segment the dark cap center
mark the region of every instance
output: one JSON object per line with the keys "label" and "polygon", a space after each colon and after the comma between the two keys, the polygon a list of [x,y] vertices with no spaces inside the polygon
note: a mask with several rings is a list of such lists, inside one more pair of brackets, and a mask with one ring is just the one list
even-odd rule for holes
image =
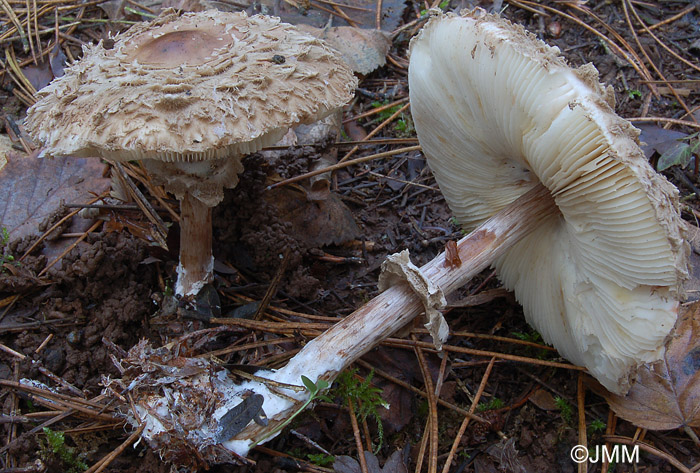
{"label": "dark cap center", "polygon": [[145,64],[170,68],[178,66],[195,66],[204,64],[211,59],[213,51],[231,43],[221,39],[221,37],[204,30],[182,30],[170,32],[140,44],[130,56],[141,64]]}

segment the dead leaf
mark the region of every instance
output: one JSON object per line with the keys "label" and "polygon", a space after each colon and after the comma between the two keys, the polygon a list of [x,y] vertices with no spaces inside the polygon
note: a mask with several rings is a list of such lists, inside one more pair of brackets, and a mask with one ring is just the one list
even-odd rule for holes
{"label": "dead leaf", "polygon": [[[383,468],[380,467],[377,457],[370,452],[366,451],[364,453],[368,471],[370,473],[408,473],[407,467],[403,461],[401,451],[397,450],[387,459]],[[333,466],[335,473],[361,473],[361,469],[359,463],[351,457],[342,455],[344,456],[337,456]]]}
{"label": "dead leaf", "polygon": [[[322,5],[324,10],[314,6],[308,9],[295,7],[288,2],[281,2],[274,0],[262,0],[254,4],[260,8],[248,13],[265,13],[280,17],[283,21],[296,25],[305,24],[321,28],[325,27],[328,23],[331,15],[333,24],[339,26],[352,26],[341,15],[347,16],[357,27],[376,28],[377,4],[376,0],[336,0],[333,6],[326,4]],[[406,7],[406,0],[384,0],[380,3],[381,7],[381,29],[385,31],[393,31],[401,24],[403,13]],[[304,2],[297,1],[298,5]],[[329,14],[332,10],[335,14]]]}
{"label": "dead leaf", "polygon": [[663,128],[655,125],[644,124],[637,127],[641,130],[640,139],[641,147],[648,159],[652,157],[656,151],[661,156],[673,147],[678,145],[680,139],[686,138],[687,134],[676,131]]}
{"label": "dead leaf", "polygon": [[385,32],[374,29],[365,29],[347,26],[324,28],[319,29],[308,25],[298,25],[299,28],[328,43],[340,53],[342,58],[351,68],[354,72],[365,75],[382,66],[386,63],[386,56],[392,44]]}
{"label": "dead leaf", "polygon": [[638,426],[653,430],[667,430],[682,427],[700,427],[700,303],[696,302],[688,306],[683,306],[671,339],[668,343],[665,356],[662,360],[651,365],[645,365],[639,371],[637,381],[626,396],[613,395],[591,380],[589,384],[594,391],[604,396],[616,414]]}
{"label": "dead leaf", "polygon": [[504,288],[498,288],[482,291],[476,294],[467,296],[464,298],[452,301],[448,300],[448,308],[461,307],[470,307],[482,305],[490,302],[498,298],[512,297],[512,293]]}
{"label": "dead leaf", "polygon": [[559,410],[552,393],[543,389],[536,389],[530,396],[528,399],[531,402],[541,410],[550,411],[555,411]]}
{"label": "dead leaf", "polygon": [[64,74],[64,67],[67,61],[67,57],[65,55],[63,51],[58,44],[55,44],[54,47],[49,54],[49,62],[52,73],[55,78],[62,77]]}
{"label": "dead leaf", "polygon": [[117,21],[123,19],[125,15],[124,12],[124,6],[125,0],[108,0],[98,4],[98,7],[102,9],[107,15],[109,19],[113,21]]}
{"label": "dead leaf", "polygon": [[[522,465],[518,457],[518,453],[515,447],[515,439],[511,438],[489,446],[485,451],[489,458],[477,457],[475,463],[475,467],[478,465],[482,467],[484,472],[491,471],[505,471],[513,473],[526,473],[527,469]],[[483,471],[477,467],[477,471]],[[493,467],[493,470],[487,469]]]}
{"label": "dead leaf", "polygon": [[305,190],[297,186],[286,186],[266,192],[264,196],[265,200],[276,208],[280,217],[292,224],[292,236],[304,246],[308,248],[316,248],[333,244],[341,244],[359,237],[360,231],[349,209],[336,194],[329,192],[325,199],[319,200],[316,195],[314,201],[308,198]]}
{"label": "dead leaf", "polygon": [[365,129],[358,124],[356,120],[351,121],[344,124],[344,129],[348,136],[350,140],[359,141],[365,140],[368,134]]}
{"label": "dead leaf", "polygon": [[64,158],[58,159],[41,159],[18,152],[8,152],[7,163],[0,171],[0,193],[3,197],[0,201],[0,227],[6,228],[12,241],[26,236],[40,234],[38,227],[40,223],[59,208],[63,202],[72,203],[82,203],[89,199],[92,193],[100,194],[109,188],[109,179],[102,177],[106,166],[97,159]]}
{"label": "dead leaf", "polygon": [[48,62],[43,61],[35,65],[31,64],[22,68],[22,72],[27,79],[36,90],[40,90],[47,85],[53,80],[53,73]]}

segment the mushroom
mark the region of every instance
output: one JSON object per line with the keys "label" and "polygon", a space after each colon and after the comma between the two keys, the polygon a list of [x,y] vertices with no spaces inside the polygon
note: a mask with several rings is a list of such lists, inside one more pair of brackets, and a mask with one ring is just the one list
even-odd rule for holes
{"label": "mushroom", "polygon": [[170,11],[150,23],[137,24],[116,38],[85,47],[83,58],[66,69],[66,74],[38,92],[39,101],[28,110],[26,125],[31,135],[45,146],[44,156],[101,157],[115,161],[141,160],[149,172],[181,201],[180,257],[176,293],[183,296],[194,295],[211,279],[213,267],[211,209],[223,199],[223,187],[235,187],[243,167],[241,157],[278,141],[290,127],[319,120],[348,102],[353,95],[356,79],[337,54],[322,42],[275,18],[258,15],[249,18],[245,13],[227,13],[214,10],[180,15]]}
{"label": "mushroom", "polygon": [[[420,142],[452,211],[473,231],[457,243],[457,257],[441,255],[419,269],[411,264],[406,253],[390,256],[379,282],[388,289],[309,343],[280,370],[260,372],[240,383],[224,369],[199,358],[181,359],[177,344],[158,355],[163,366],[184,367],[198,362],[199,371],[185,370],[164,388],[157,372],[149,374],[151,349],[143,344],[134,348],[124,361],[122,385],[133,387],[134,409],[128,419],[135,425],[142,423],[144,437],[155,448],[167,452],[170,458],[191,458],[194,451],[207,461],[218,461],[221,449],[245,456],[252,445],[268,440],[309,401],[309,391],[289,389],[288,384],[302,386],[302,375],[318,386],[320,380],[331,382],[343,369],[422,312],[435,313],[448,295],[493,262],[507,286],[514,288],[531,323],[570,360],[584,365],[609,391],[625,393],[639,365],[659,359],[677,313],[680,282],[685,278],[688,246],[684,240],[676,189],[651,169],[637,145],[637,130],[613,113],[611,91],[600,86],[593,65],[571,70],[555,49],[540,42],[522,28],[477,10],[464,16],[437,14],[412,42],[409,75],[412,110]],[[177,428],[192,415],[176,408],[192,399],[207,407],[185,437]],[[267,426],[252,420],[262,409],[268,418]],[[241,424],[229,428],[232,417]]]}
{"label": "mushroom", "polygon": [[527,320],[571,362],[584,366],[610,391],[622,394],[628,390],[638,366],[658,360],[663,354],[665,341],[676,321],[680,286],[687,273],[687,248],[679,215],[677,189],[651,169],[637,143],[639,131],[614,113],[614,92],[598,83],[598,72],[591,63],[572,70],[560,56],[558,48],[547,46],[521,27],[477,9],[464,16],[440,15],[430,20],[420,34],[411,41],[409,80],[412,114],[423,152],[451,209],[466,230],[471,230],[538,184],[546,187],[554,200],[549,218],[492,263],[499,276],[522,304]]}

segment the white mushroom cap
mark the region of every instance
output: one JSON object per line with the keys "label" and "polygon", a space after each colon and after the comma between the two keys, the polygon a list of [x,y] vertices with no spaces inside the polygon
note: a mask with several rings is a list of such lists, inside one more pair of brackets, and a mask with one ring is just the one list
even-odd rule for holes
{"label": "white mushroom cap", "polygon": [[409,77],[412,112],[420,143],[450,208],[466,229],[472,229],[540,182],[551,191],[558,209],[540,228],[514,246],[493,264],[505,285],[514,290],[530,323],[570,361],[585,366],[608,390],[625,393],[638,366],[661,358],[665,341],[677,318],[679,284],[687,275],[687,251],[678,210],[678,190],[651,169],[637,144],[638,131],[614,113],[612,90],[602,87],[592,64],[572,70],[560,56],[557,48],[547,46],[521,27],[476,9],[465,16],[441,15],[434,17],[411,43]]}

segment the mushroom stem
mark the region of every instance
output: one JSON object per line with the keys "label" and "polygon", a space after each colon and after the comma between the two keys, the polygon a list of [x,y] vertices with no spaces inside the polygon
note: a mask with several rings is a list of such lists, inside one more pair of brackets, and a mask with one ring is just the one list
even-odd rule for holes
{"label": "mushroom stem", "polygon": [[212,209],[187,191],[180,203],[181,208],[180,231],[180,261],[177,269],[178,277],[176,287],[176,294],[183,296],[196,295],[204,285],[212,281],[213,277],[212,232]]}
{"label": "mushroom stem", "polygon": [[[389,288],[309,343],[282,368],[268,376],[271,380],[292,384],[299,384],[302,374],[314,381],[324,379],[331,382],[343,369],[425,310],[420,299],[407,284],[399,284]],[[553,199],[547,189],[539,184],[459,241],[457,245],[461,266],[446,266],[445,253],[441,254],[421,268],[424,275],[447,294],[457,289],[488,266],[514,244],[540,225],[543,220],[558,211]],[[289,406],[285,409],[277,412],[272,411],[279,403],[268,403],[267,397],[263,406],[270,420],[266,428],[252,422],[234,439],[260,441],[279,424],[293,415],[299,404]]]}

